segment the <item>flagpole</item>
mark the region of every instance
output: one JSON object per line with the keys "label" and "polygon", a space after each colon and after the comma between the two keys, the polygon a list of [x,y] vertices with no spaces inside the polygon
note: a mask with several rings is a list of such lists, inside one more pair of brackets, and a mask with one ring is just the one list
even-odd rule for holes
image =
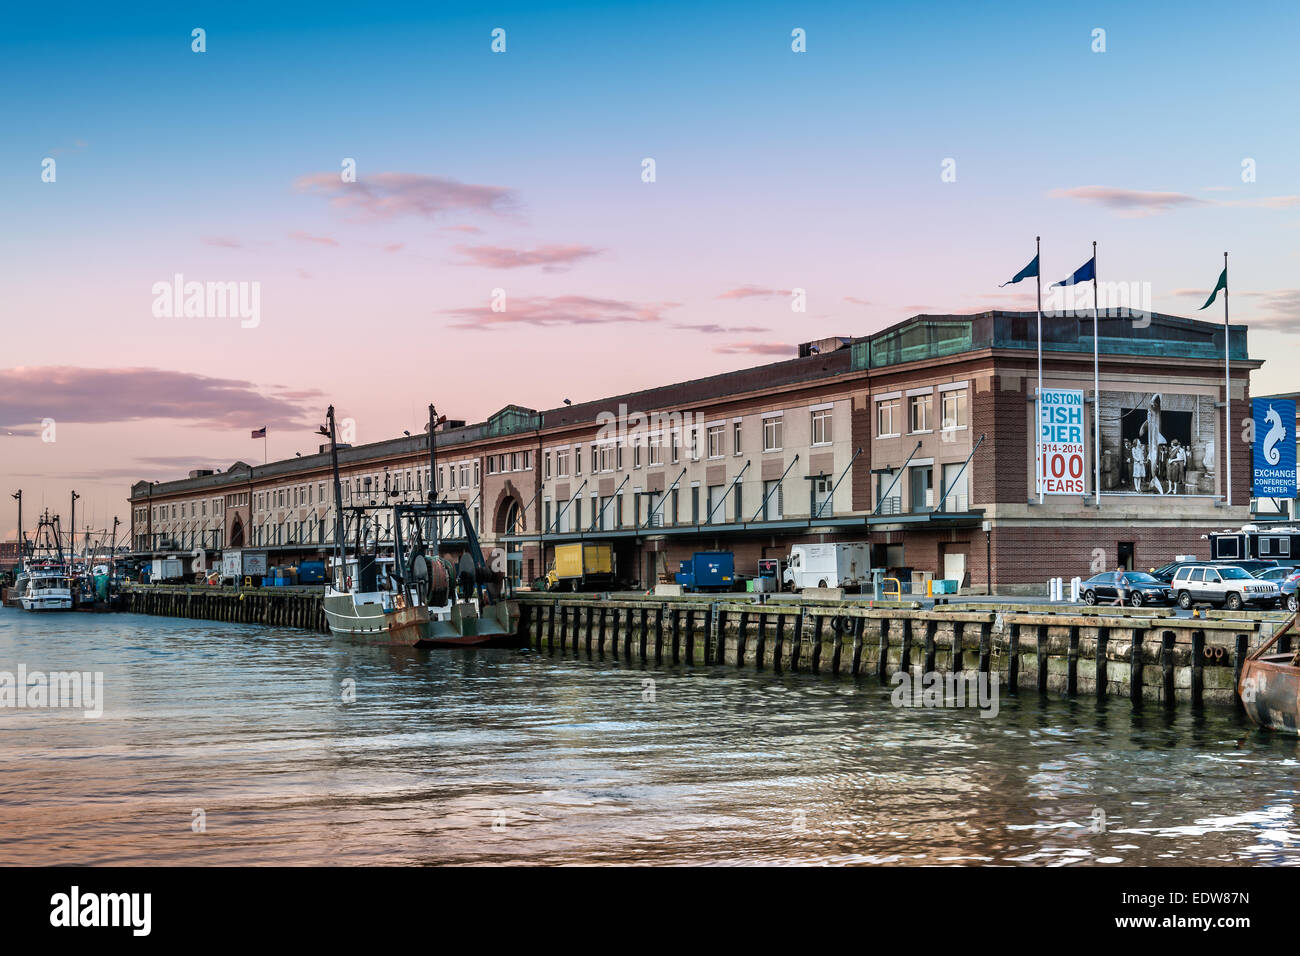
{"label": "flagpole", "polygon": [[1224,294],[1225,340],[1224,354],[1225,358],[1224,449],[1224,458],[1226,474],[1226,488],[1227,506],[1232,507],[1231,433],[1232,423],[1230,410],[1231,402],[1229,323],[1229,313],[1227,273],[1228,252],[1224,251]]}
{"label": "flagpole", "polygon": [[1035,423],[1036,439],[1036,461],[1035,472],[1038,479],[1039,504],[1043,506],[1045,499],[1041,472],[1042,468],[1042,450],[1041,446],[1042,428],[1042,415],[1041,406],[1043,387],[1042,324],[1041,279],[1041,235],[1036,240],[1036,259],[1038,266],[1036,279],[1037,291],[1037,346],[1038,384],[1035,407],[1036,411]]}
{"label": "flagpole", "polygon": [[1095,495],[1096,507],[1101,508],[1101,431],[1100,426],[1101,404],[1099,381],[1099,327],[1098,304],[1098,285],[1096,265],[1096,241],[1093,241],[1094,324],[1094,448],[1095,470]]}

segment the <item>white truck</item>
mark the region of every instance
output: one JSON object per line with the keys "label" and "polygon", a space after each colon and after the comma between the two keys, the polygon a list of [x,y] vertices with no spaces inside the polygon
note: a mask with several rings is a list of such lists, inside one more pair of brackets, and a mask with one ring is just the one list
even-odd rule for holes
{"label": "white truck", "polygon": [[871,586],[870,549],[867,543],[818,543],[793,545],[783,575],[783,583],[792,590],[797,591],[811,587],[857,589],[865,589]]}
{"label": "white truck", "polygon": [[221,582],[235,586],[242,585],[245,577],[264,576],[267,572],[267,553],[262,551],[236,550],[224,550],[222,557]]}

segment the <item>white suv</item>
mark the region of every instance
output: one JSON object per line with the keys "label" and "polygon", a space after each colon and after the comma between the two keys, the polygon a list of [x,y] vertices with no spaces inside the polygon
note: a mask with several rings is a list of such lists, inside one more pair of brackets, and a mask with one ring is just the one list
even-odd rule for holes
{"label": "white suv", "polygon": [[1230,565],[1189,565],[1178,569],[1170,585],[1180,607],[1187,609],[1198,603],[1220,604],[1232,611],[1247,605],[1274,607],[1279,603],[1280,591],[1277,584],[1256,578],[1242,568]]}

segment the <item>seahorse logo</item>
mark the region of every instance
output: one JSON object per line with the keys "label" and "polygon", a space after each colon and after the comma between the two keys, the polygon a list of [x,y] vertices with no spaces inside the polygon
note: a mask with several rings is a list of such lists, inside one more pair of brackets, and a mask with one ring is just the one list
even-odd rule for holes
{"label": "seahorse logo", "polygon": [[1270,405],[1265,416],[1265,420],[1270,426],[1264,438],[1263,453],[1266,460],[1270,465],[1276,465],[1280,462],[1281,454],[1277,446],[1287,434],[1280,415],[1274,407]]}

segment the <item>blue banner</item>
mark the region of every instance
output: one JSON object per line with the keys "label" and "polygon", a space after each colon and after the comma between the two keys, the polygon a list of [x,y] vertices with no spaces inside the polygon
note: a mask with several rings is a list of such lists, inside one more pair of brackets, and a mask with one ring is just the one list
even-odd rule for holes
{"label": "blue banner", "polygon": [[1288,499],[1297,497],[1296,403],[1292,400],[1268,399],[1252,399],[1254,429],[1252,485],[1254,496]]}

